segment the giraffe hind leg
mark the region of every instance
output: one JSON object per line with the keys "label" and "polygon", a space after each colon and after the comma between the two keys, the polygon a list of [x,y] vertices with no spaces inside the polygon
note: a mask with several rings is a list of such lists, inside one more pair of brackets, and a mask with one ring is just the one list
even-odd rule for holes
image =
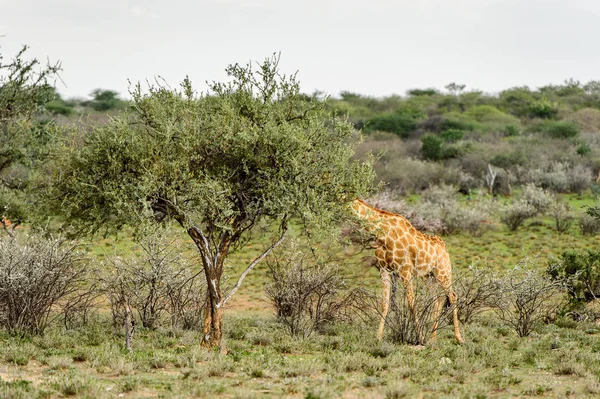
{"label": "giraffe hind leg", "polygon": [[380,267],[380,274],[382,282],[383,289],[382,306],[382,310],[379,328],[378,331],[378,340],[382,341],[387,315],[389,311],[391,292],[392,276],[390,272],[383,267]]}

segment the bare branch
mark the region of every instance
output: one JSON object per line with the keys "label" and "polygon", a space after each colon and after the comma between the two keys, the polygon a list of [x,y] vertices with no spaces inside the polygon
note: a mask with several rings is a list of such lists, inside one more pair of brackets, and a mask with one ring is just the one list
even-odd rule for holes
{"label": "bare branch", "polygon": [[284,217],[281,227],[281,235],[277,241],[276,241],[260,255],[251,262],[250,264],[239,277],[236,283],[229,293],[228,293],[223,301],[221,306],[224,306],[227,301],[235,294],[240,287],[247,274],[263,259],[275,248],[280,245],[283,241],[285,237],[287,230],[287,218]]}

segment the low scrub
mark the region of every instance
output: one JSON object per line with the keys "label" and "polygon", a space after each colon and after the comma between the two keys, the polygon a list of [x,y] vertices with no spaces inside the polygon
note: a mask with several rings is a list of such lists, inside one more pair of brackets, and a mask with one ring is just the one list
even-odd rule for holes
{"label": "low scrub", "polygon": [[47,238],[31,235],[23,241],[8,236],[0,237],[0,324],[11,333],[21,335],[43,333],[51,321],[60,316],[65,308],[72,308],[81,300],[88,284],[89,276],[86,262],[75,243],[53,238]]}
{"label": "low scrub", "polygon": [[271,256],[267,262],[269,281],[266,287],[266,293],[275,309],[277,317],[287,328],[291,335],[306,337],[316,331],[322,331],[326,326],[338,321],[351,320],[350,312],[355,306],[355,302],[358,297],[355,292],[347,292],[345,280],[338,265],[331,262],[318,260],[302,252],[294,242],[289,247]]}
{"label": "low scrub", "polygon": [[492,308],[502,321],[508,325],[521,337],[529,336],[534,329],[542,323],[553,319],[564,304],[562,290],[564,282],[528,269],[530,261],[524,260],[520,266],[512,270],[504,277],[498,280],[498,294]]}
{"label": "low scrub", "polygon": [[103,291],[107,296],[111,305],[115,326],[122,326],[127,317],[131,317],[130,311],[136,312],[143,327],[153,329],[166,323],[172,326],[187,329],[197,329],[201,324],[206,288],[204,274],[194,269],[180,253],[174,242],[169,241],[161,232],[147,237],[141,241],[142,256],[127,259],[119,258],[111,258],[105,275],[101,277]]}

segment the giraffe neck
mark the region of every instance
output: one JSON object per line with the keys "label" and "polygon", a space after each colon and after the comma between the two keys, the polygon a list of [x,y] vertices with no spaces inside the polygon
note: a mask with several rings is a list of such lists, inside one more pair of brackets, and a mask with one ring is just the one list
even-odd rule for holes
{"label": "giraffe neck", "polygon": [[381,210],[373,207],[358,199],[355,199],[352,204],[352,211],[361,219],[367,221],[376,229],[382,229],[386,232],[393,226],[402,230],[409,230],[412,226],[408,220],[402,216]]}

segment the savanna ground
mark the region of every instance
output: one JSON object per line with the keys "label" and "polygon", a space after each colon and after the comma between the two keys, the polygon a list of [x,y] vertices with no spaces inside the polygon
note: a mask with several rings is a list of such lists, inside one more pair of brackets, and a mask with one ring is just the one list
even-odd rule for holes
{"label": "savanna ground", "polygon": [[[146,397],[295,397],[300,398],[501,397],[542,396],[549,397],[597,397],[600,393],[600,327],[593,322],[577,322],[564,318],[542,326],[528,337],[520,338],[490,311],[462,328],[466,343],[460,346],[455,343],[450,327],[441,330],[436,345],[418,346],[395,344],[389,338],[377,342],[375,322],[332,325],[320,334],[315,333],[306,338],[291,337],[283,325],[277,321],[264,291],[267,267],[263,264],[253,271],[238,294],[228,305],[225,320],[227,354],[201,348],[199,335],[195,332],[164,328],[152,331],[137,327],[132,353],[125,350],[122,336],[115,335],[107,309],[100,309],[87,327],[67,330],[57,324],[40,336],[17,338],[1,334],[0,365],[0,398],[107,397],[141,398]],[[582,236],[574,224],[565,234],[557,234],[548,219],[536,219],[513,233],[500,224],[480,238],[462,234],[445,237],[454,264],[455,276],[471,265],[500,271],[512,268],[525,257],[532,257],[536,266],[542,271],[550,258],[570,249],[598,248],[600,236]],[[379,289],[378,271],[364,258],[370,253],[347,247],[338,259],[351,284]],[[136,249],[125,233],[120,238],[98,241],[89,246],[89,252],[100,257],[107,253],[124,255]],[[258,245],[234,255],[230,263],[232,271],[248,263]],[[594,202],[591,197],[583,199],[565,197],[576,210]],[[191,244],[181,239],[181,249]]]}

